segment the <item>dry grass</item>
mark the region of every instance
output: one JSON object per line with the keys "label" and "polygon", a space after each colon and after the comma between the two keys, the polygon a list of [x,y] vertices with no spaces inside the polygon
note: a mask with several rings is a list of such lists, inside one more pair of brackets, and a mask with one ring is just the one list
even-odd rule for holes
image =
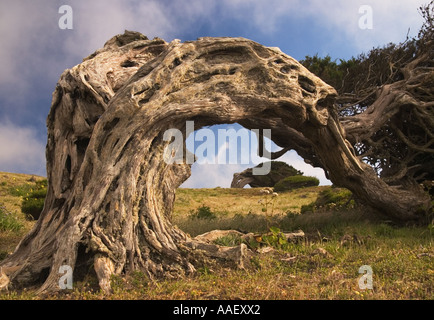
{"label": "dry grass", "polygon": [[[244,270],[226,269],[217,265],[205,265],[199,268],[196,275],[178,279],[161,279],[153,282],[140,272],[112,278],[113,295],[105,296],[97,287],[95,278],[90,277],[82,282],[75,282],[73,290],[63,291],[55,295],[40,297],[31,289],[20,292],[0,293],[0,299],[157,299],[257,299],[261,300],[278,299],[418,299],[433,300],[434,277],[433,262],[434,253],[432,231],[429,227],[396,227],[374,217],[368,212],[357,210],[299,215],[301,206],[314,201],[319,191],[327,187],[313,187],[280,194],[274,200],[273,215],[269,220],[274,226],[286,231],[301,229],[307,234],[305,241],[288,244],[282,247],[275,246],[275,250],[270,254],[258,255],[252,259],[251,268]],[[240,229],[246,231],[267,231],[267,220],[264,210],[264,202],[257,203],[266,197],[256,189],[178,189],[173,218],[176,225],[193,236],[214,229]],[[373,290],[361,290],[358,285],[359,269],[363,265],[370,265],[373,270]],[[205,205],[216,215],[216,219],[191,219],[191,212]],[[3,194],[1,202],[7,199],[11,209],[19,211],[19,201]],[[22,234],[12,233],[7,237],[10,248],[15,245]],[[17,185],[25,183],[29,176],[15,176]]]}
{"label": "dry grass", "polygon": [[26,185],[30,190],[34,186],[36,181],[41,181],[46,178],[34,175],[20,174],[12,173],[0,172],[0,204],[4,205],[9,211],[19,214],[21,213],[21,206],[22,196],[18,196],[11,191],[15,191],[14,190],[18,193],[24,192],[23,190]]}
{"label": "dry grass", "polygon": [[[178,189],[173,216],[173,222],[183,230],[193,236],[207,232],[216,229],[239,229],[245,231],[255,232],[266,231],[267,227],[267,216],[273,221],[278,221],[292,214],[296,214],[300,213],[301,206],[306,205],[316,200],[319,191],[327,187],[311,187],[282,193],[272,199],[271,195],[267,195],[260,192],[261,188],[243,189],[218,188],[210,189]],[[210,208],[218,218],[212,221],[196,219],[192,221],[188,216],[200,207],[205,205]]]}
{"label": "dry grass", "polygon": [[0,172],[0,207],[2,207],[15,218],[17,223],[21,226],[18,231],[4,230],[0,230],[0,258],[6,254],[12,252],[21,239],[33,226],[34,222],[24,215],[21,210],[21,205],[23,198],[26,194],[29,191],[35,186],[37,181],[43,181],[45,178],[37,176],[22,174]]}
{"label": "dry grass", "polygon": [[[174,217],[179,216],[185,216],[192,209],[204,204],[212,208],[216,212],[231,214],[246,214],[251,213],[258,214],[262,213],[263,204],[258,202],[268,196],[260,192],[261,188],[232,189],[230,188],[214,188],[212,189],[178,189],[174,212]],[[289,211],[296,212],[300,212],[301,206],[308,204],[315,200],[319,191],[327,187],[309,187],[279,194],[274,201],[274,214],[285,214]]]}

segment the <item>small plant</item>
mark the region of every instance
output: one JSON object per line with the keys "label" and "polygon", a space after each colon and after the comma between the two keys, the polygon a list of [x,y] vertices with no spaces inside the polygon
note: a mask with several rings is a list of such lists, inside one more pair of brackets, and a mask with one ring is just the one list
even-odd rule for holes
{"label": "small plant", "polygon": [[434,220],[428,225],[428,229],[429,231],[431,236],[433,235],[434,231]]}
{"label": "small plant", "polygon": [[46,194],[46,189],[40,189],[27,194],[23,199],[22,206],[21,205],[22,212],[30,216],[36,221],[39,217],[41,212],[42,212],[45,200]]}
{"label": "small plant", "polygon": [[288,241],[279,228],[275,227],[269,227],[270,233],[262,236],[262,242],[269,246],[274,247],[278,249],[285,249],[288,245]]}
{"label": "small plant", "polygon": [[126,288],[126,282],[124,277],[123,279],[120,275],[112,274],[110,277],[110,286],[114,293],[124,292]]}
{"label": "small plant", "polygon": [[22,223],[20,223],[16,216],[7,210],[4,206],[0,206],[0,231],[18,231],[23,227]]}
{"label": "small plant", "polygon": [[23,213],[35,220],[37,220],[43,208],[46,195],[47,191],[47,187],[48,183],[46,179],[43,180],[28,182],[22,185],[10,187],[9,190],[9,194],[16,197],[22,197],[22,203],[21,208]]}
{"label": "small plant", "polygon": [[193,219],[213,219],[217,218],[216,214],[215,213],[211,211],[210,207],[203,205],[200,207],[195,211],[190,211],[190,218]]}
{"label": "small plant", "polygon": [[378,236],[391,237],[395,235],[396,231],[393,227],[385,223],[382,223],[377,226],[376,225],[375,232],[376,236]]}
{"label": "small plant", "polygon": [[25,184],[17,186],[10,187],[9,190],[9,194],[13,196],[18,196],[25,197],[29,195],[31,193],[38,190],[46,190],[47,186],[48,183],[46,179],[30,183],[28,182]]}
{"label": "small plant", "polygon": [[243,241],[242,240],[239,236],[235,235],[228,235],[226,236],[220,237],[213,241],[215,244],[223,246],[232,247],[240,245]]}
{"label": "small plant", "polygon": [[313,202],[307,205],[303,205],[300,210],[301,215],[302,214],[310,212],[314,212],[316,211],[316,207],[315,202]]}
{"label": "small plant", "polygon": [[267,223],[267,229],[271,228],[270,227],[272,217],[274,213],[274,202],[275,198],[279,195],[277,194],[279,193],[273,192],[273,188],[267,187],[260,190],[260,194],[264,194],[264,199],[259,200],[259,203],[261,203],[264,205],[261,211],[265,213],[265,215]]}
{"label": "small plant", "polygon": [[212,274],[212,273],[211,269],[206,266],[202,266],[204,267],[197,268],[199,269],[197,270],[200,274],[204,276],[208,276],[208,275]]}
{"label": "small plant", "polygon": [[147,275],[140,271],[136,270],[137,271],[133,271],[130,276],[130,281],[132,285],[136,288],[141,289],[148,287],[149,283],[149,279],[147,276]]}

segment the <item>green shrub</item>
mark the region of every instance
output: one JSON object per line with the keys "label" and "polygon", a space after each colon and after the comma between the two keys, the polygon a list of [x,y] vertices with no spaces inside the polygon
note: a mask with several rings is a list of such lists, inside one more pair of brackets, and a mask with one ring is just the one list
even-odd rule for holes
{"label": "green shrub", "polygon": [[349,190],[342,188],[335,188],[331,188],[325,189],[319,193],[316,201],[309,204],[301,206],[301,213],[313,212],[317,211],[328,210],[353,209],[356,205],[352,194]]}
{"label": "green shrub", "polygon": [[18,220],[16,216],[10,212],[4,207],[0,205],[0,231],[18,231],[23,227],[22,223]]}
{"label": "green shrub", "polygon": [[260,164],[255,167],[260,169],[266,165],[270,166],[270,170],[268,174],[264,175],[255,175],[254,178],[255,181],[248,184],[253,188],[260,187],[272,187],[279,181],[289,176],[302,175],[304,173],[300,171],[289,165],[285,162],[279,161],[271,161],[269,162],[265,162]]}
{"label": "green shrub", "polygon": [[375,235],[378,236],[392,237],[396,236],[396,230],[391,226],[384,223],[381,223],[375,227]]}
{"label": "green shrub", "polygon": [[47,186],[48,183],[46,179],[42,179],[44,180],[37,181],[33,183],[28,183],[18,186],[10,187],[9,190],[9,194],[13,196],[23,197],[27,197],[33,192],[39,190],[46,190]]}
{"label": "green shrub", "polygon": [[284,249],[288,247],[288,241],[279,228],[275,227],[271,227],[269,228],[270,232],[268,234],[262,235],[261,240],[265,245],[273,247],[277,249]]}
{"label": "green shrub", "polygon": [[301,215],[302,214],[310,212],[315,212],[316,206],[315,207],[315,202],[313,202],[307,205],[302,205],[300,211]]}
{"label": "green shrub", "polygon": [[306,187],[317,186],[319,185],[319,180],[315,177],[296,175],[297,176],[293,176],[287,177],[281,180],[277,183],[276,183],[274,187],[274,191],[278,192],[289,191],[295,189]]}
{"label": "green shrub", "polygon": [[190,214],[190,218],[195,219],[214,219],[216,218],[216,214],[215,213],[211,211],[210,207],[203,205],[200,207],[195,211],[191,211]]}
{"label": "green shrub", "polygon": [[315,204],[317,207],[321,207],[330,206],[339,208],[348,206],[352,200],[352,194],[349,190],[342,188],[331,188],[321,191],[319,194]]}
{"label": "green shrub", "polygon": [[232,247],[240,245],[242,242],[242,238],[236,235],[227,235],[214,240],[213,243],[222,246]]}
{"label": "green shrub", "polygon": [[46,189],[41,189],[32,192],[27,195],[23,198],[22,207],[21,205],[22,212],[30,216],[34,219],[37,220],[39,217],[41,212],[42,212],[45,200],[46,194]]}

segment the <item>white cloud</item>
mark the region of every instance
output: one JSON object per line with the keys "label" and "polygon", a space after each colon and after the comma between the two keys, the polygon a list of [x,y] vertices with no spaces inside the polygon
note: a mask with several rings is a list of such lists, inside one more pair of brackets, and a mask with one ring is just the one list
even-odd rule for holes
{"label": "white cloud", "polygon": [[36,138],[36,130],[30,128],[17,126],[7,121],[2,121],[0,124],[0,171],[33,174],[44,176],[46,176],[45,161],[45,144]]}
{"label": "white cloud", "polygon": [[279,19],[294,17],[294,13],[296,13],[299,6],[304,2],[300,0],[269,0],[265,1],[259,0],[223,0],[224,10],[227,15],[231,15],[238,19],[243,20],[248,24],[254,24],[262,33],[272,33],[276,31],[276,25]]}
{"label": "white cloud", "polygon": [[69,3],[73,11],[73,30],[60,30],[58,23],[62,15],[58,11],[60,6],[65,3],[49,0],[29,1],[1,0],[0,5],[0,38],[2,42],[0,49],[0,97],[7,102],[6,106],[25,104],[34,89],[34,83],[39,76],[45,82],[49,81],[55,83],[63,70],[72,67],[84,58],[103,46],[106,41],[115,35],[121,33],[126,29],[139,31],[151,37],[155,36],[166,37],[174,27],[159,1],[130,1],[110,0],[76,1]]}
{"label": "white cloud", "polygon": [[[429,0],[337,0],[333,1],[311,0],[225,0],[160,1],[154,0],[141,1],[135,0],[123,1],[119,0],[65,1],[42,0],[32,1],[0,0],[0,38],[2,42],[0,49],[0,95],[5,111],[17,111],[16,105],[28,109],[33,103],[33,96],[38,94],[35,81],[46,83],[55,82],[63,70],[70,67],[102,46],[111,37],[127,29],[139,31],[151,38],[157,36],[170,42],[174,34],[185,32],[194,33],[198,20],[220,28],[219,18],[229,18],[249,27],[259,33],[277,35],[286,31],[276,29],[286,20],[300,21],[300,28],[309,28],[310,24],[314,24],[329,32],[331,41],[339,45],[343,43],[364,50],[391,42],[403,41],[409,27],[412,35],[416,34],[423,20],[416,9]],[[31,170],[44,170],[42,166],[34,164],[43,160],[44,146],[34,138],[34,129],[15,126],[4,120],[1,127],[1,143],[0,165],[5,168],[18,167]],[[73,30],[59,30],[58,21],[61,16],[57,11],[62,4],[69,4],[73,10]],[[371,5],[373,9],[373,30],[361,30],[358,26],[360,5]],[[223,183],[230,182],[233,172],[227,175],[229,164],[217,169],[213,180]],[[301,160],[299,169],[308,174],[311,170]],[[291,157],[287,161],[297,161]],[[51,97],[51,91],[45,94]],[[220,175],[226,175],[223,181]]]}
{"label": "white cloud", "polygon": [[[196,163],[192,165],[192,176],[184,182],[180,187],[183,188],[212,188],[217,187],[230,188],[234,173],[241,172],[253,165],[241,165],[219,164],[200,164]],[[331,185],[331,183],[325,176],[324,171],[320,168],[315,168],[310,165],[305,163],[303,159],[297,155],[296,151],[290,151],[277,160],[285,162],[297,169],[303,172],[305,176],[312,176],[317,177],[320,181],[320,185]]]}
{"label": "white cloud", "polygon": [[[342,40],[342,35],[345,35],[352,45],[362,50],[368,50],[374,47],[381,46],[391,42],[398,43],[405,40],[409,27],[411,30],[411,35],[416,35],[422,24],[423,20],[417,10],[419,6],[427,2],[427,0],[383,0],[379,1],[353,0],[336,0],[331,7],[330,3],[325,1],[311,0],[306,8],[306,13],[319,20],[321,24],[333,33],[334,37]],[[359,20],[366,14],[358,10],[365,5],[372,7],[373,29],[361,29],[359,26]]]}
{"label": "white cloud", "polygon": [[[341,45],[343,41],[364,51],[376,46],[392,42],[403,41],[409,27],[415,35],[423,21],[416,9],[428,0],[384,0],[380,1],[352,0],[337,0],[333,1],[311,0],[225,0],[159,1],[155,0],[141,1],[102,0],[84,1],[72,1],[68,3],[73,10],[73,30],[60,30],[58,26],[59,15],[58,10],[63,2],[47,0],[31,1],[1,0],[0,5],[0,38],[2,42],[0,49],[0,92],[3,98],[13,89],[13,99],[24,98],[32,89],[32,85],[37,73],[56,81],[62,71],[76,63],[102,46],[111,37],[127,29],[139,31],[151,38],[157,36],[170,41],[175,33],[194,32],[198,21],[206,21],[208,25],[219,26],[219,18],[228,17],[242,25],[253,26],[257,33],[276,35],[286,31],[277,29],[285,20],[300,22],[300,28],[308,28],[311,23],[329,32],[331,42]],[[358,27],[359,9],[362,4],[372,5],[375,24],[373,30],[362,30]]]}
{"label": "white cloud", "polygon": [[214,188],[216,187],[229,188],[231,184],[233,178],[233,174],[244,170],[250,166],[246,165],[214,164],[200,164],[196,163],[192,165],[192,173],[191,177],[184,182],[180,187],[183,188]]}
{"label": "white cloud", "polygon": [[74,14],[74,30],[71,30],[71,35],[65,42],[66,51],[81,57],[85,57],[103,46],[105,42],[115,35],[123,33],[126,30],[138,31],[151,38],[158,36],[164,38],[169,35],[170,31],[174,29],[173,23],[166,13],[162,4],[157,1],[142,1],[138,2],[132,1],[110,0],[93,0],[91,1],[81,1],[71,4]]}
{"label": "white cloud", "polygon": [[[265,161],[269,161],[268,159],[257,156],[257,150],[258,142],[255,134],[248,130],[237,124],[230,125],[216,125],[206,129],[208,134],[214,134],[212,141],[217,143],[217,148],[210,148],[208,151],[214,150],[215,154],[213,156],[208,154],[205,158],[201,158],[201,153],[197,154],[198,148],[207,144],[207,139],[205,142],[195,136],[203,129],[195,131],[195,135],[190,135],[186,143],[191,147],[194,139],[200,144],[196,144],[196,156],[200,157],[192,166],[192,176],[181,185],[182,188],[213,188],[218,186],[228,188],[231,184],[233,178],[233,174],[255,166]],[[324,171],[320,168],[315,168],[308,164],[294,151],[291,151],[276,160],[285,162],[304,173],[304,175],[317,177],[320,181],[320,185],[330,185],[331,183],[325,176]],[[232,139],[230,143],[221,139],[225,134],[221,136],[217,135],[218,130],[228,130],[229,128],[235,131],[226,131],[228,135],[234,138],[242,130],[246,130],[250,137],[249,141],[241,139],[239,140]],[[247,165],[242,162],[240,157],[237,158],[238,164],[228,164],[228,154],[234,153],[237,149],[242,153],[247,154],[250,161]],[[266,137],[264,146],[273,152],[281,149]],[[192,148],[189,152],[193,152]],[[233,137],[230,133],[234,134]]]}
{"label": "white cloud", "polygon": [[[246,146],[233,139],[224,142],[221,138],[226,136],[226,133],[219,137],[218,130],[224,130],[233,129],[235,134],[240,130],[247,130],[236,124],[234,125],[215,125],[209,128],[203,128],[196,131],[188,137],[186,142],[190,152],[196,151],[197,161],[193,164],[191,169],[192,173],[191,177],[184,182],[180,187],[183,188],[207,188],[222,187],[226,188],[230,187],[233,178],[233,174],[244,170],[252,165],[246,164],[229,164],[228,161],[231,155],[237,155],[237,149],[250,153],[250,143]],[[202,153],[205,148],[207,151],[206,157]],[[202,136],[198,137],[200,133],[207,137],[203,140]],[[230,131],[225,132],[233,138]],[[195,150],[192,149],[195,140]],[[206,139],[213,137],[210,141]],[[214,154],[207,154],[209,153],[214,151]],[[236,161],[240,161],[239,157]]]}
{"label": "white cloud", "polygon": [[24,3],[20,1],[2,0],[0,3],[0,38],[2,41],[0,48],[0,69],[2,70],[0,76],[0,91],[3,97],[7,97],[9,92],[13,92],[13,96],[8,97],[15,100],[22,98],[24,94],[31,90],[32,84],[28,81],[41,65],[45,65],[44,76],[51,72],[49,67],[55,62],[47,60],[47,51],[51,47],[55,29],[51,24],[57,24],[57,20],[51,22],[49,18],[54,15],[57,10],[56,6],[46,6],[47,2],[29,1]]}
{"label": "white cloud", "polygon": [[[417,10],[421,5],[426,4],[429,0],[384,0],[378,1],[368,0],[336,0],[332,1],[314,0],[271,0],[267,1],[259,0],[223,0],[225,12],[235,17],[244,23],[255,27],[258,31],[271,36],[276,32],[283,32],[277,28],[281,22],[290,21],[295,21],[299,23],[299,28],[307,28],[311,27],[322,28],[318,31],[327,31],[331,41],[341,46],[343,42],[350,46],[354,46],[359,50],[366,51],[374,47],[381,46],[390,42],[398,43],[405,40],[408,29],[411,28],[411,35],[416,35],[423,21]],[[359,8],[363,5],[368,5],[372,7],[374,24],[372,30],[364,30],[359,28],[359,20],[363,14],[359,13]]]}

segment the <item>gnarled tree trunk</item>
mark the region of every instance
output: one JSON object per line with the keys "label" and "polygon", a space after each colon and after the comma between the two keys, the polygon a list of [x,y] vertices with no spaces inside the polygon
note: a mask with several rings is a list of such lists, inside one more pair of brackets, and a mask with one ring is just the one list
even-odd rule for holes
{"label": "gnarled tree trunk", "polygon": [[190,163],[171,164],[164,162],[164,151],[170,143],[162,138],[166,130],[175,128],[185,132],[187,121],[194,120],[197,129],[206,125],[237,122],[250,129],[272,129],[272,139],[282,147],[294,149],[308,161],[325,169],[333,182],[346,187],[373,206],[396,218],[415,219],[427,205],[427,199],[415,192],[391,188],[377,177],[368,165],[361,163],[354,154],[337,119],[333,103],[336,91],[313,75],[295,60],[276,49],[266,47],[242,38],[201,38],[196,41],[181,43],[176,40],[168,44],[160,39],[148,40],[139,33],[128,32],[110,39],[104,47],[78,65],[62,74],[55,91],[48,120],[47,167],[49,186],[45,207],[33,230],[21,241],[15,252],[1,264],[14,286],[24,286],[42,281],[41,292],[59,290],[59,266],[68,265],[75,269],[82,265],[94,267],[102,288],[109,291],[110,275],[137,270],[145,272],[150,276],[174,276],[195,271],[195,260],[200,256],[224,259],[233,258],[241,265],[248,252],[245,246],[235,249],[223,248],[191,238],[172,224],[171,217],[176,188],[190,176]]}

